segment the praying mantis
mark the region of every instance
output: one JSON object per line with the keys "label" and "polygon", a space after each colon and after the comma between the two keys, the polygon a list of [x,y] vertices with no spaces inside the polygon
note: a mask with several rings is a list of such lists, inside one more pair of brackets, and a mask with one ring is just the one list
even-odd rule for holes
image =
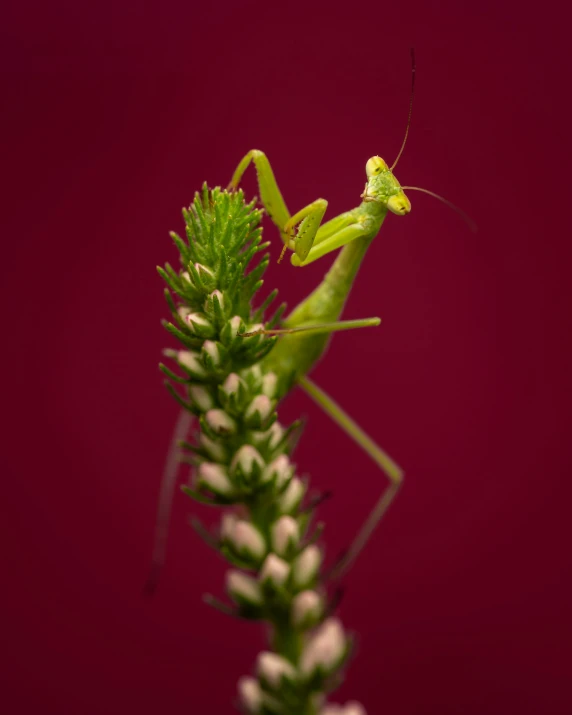
{"label": "praying mantis", "polygon": [[[360,266],[368,248],[379,232],[388,212],[401,216],[408,215],[412,206],[404,190],[419,190],[440,200],[462,215],[474,231],[474,225],[462,211],[441,196],[422,188],[401,185],[393,173],[405,147],[411,120],[415,78],[415,62],[412,50],[412,79],[408,121],[402,145],[395,161],[390,167],[380,156],[372,156],[365,165],[366,181],[360,205],[322,224],[328,203],[325,199],[319,198],[292,215],[288,211],[268,159],[262,151],[252,149],[241,160],[227,188],[230,192],[236,189],[249,165],[253,162],[257,174],[261,203],[277,229],[284,244],[279,263],[288,249],[292,251],[291,264],[296,267],[303,267],[336,250],[342,249],[323,280],[310,295],[297,306],[276,330],[261,329],[241,334],[245,338],[259,333],[279,336],[279,341],[261,363],[262,371],[271,371],[278,375],[280,400],[296,385],[303,389],[370,457],[388,478],[388,485],[371,511],[349,548],[338,560],[330,572],[330,578],[339,578],[345,574],[362,550],[395,497],[403,481],[404,473],[397,463],[330,397],[307,376],[322,356],[335,332],[377,326],[381,321],[376,317],[344,321],[339,320]],[[155,562],[161,561],[167,531],[163,516],[173,492],[176,468],[172,446],[166,473],[158,518]],[[175,432],[174,443],[184,438],[190,427],[189,415],[180,419]]]}
{"label": "praying mantis", "polygon": [[262,204],[278,229],[284,246],[278,262],[290,248],[292,266],[303,267],[338,249],[342,250],[321,283],[284,321],[280,330],[259,330],[254,332],[281,336],[281,340],[264,361],[263,366],[281,375],[288,374],[291,380],[283,387],[284,394],[297,384],[365,451],[388,478],[389,484],[372,510],[349,548],[333,567],[330,576],[339,578],[348,570],[364,547],[396,495],[403,481],[404,473],[394,460],[330,397],[306,375],[326,350],[332,332],[375,326],[382,322],[377,317],[346,321],[339,320],[358,270],[368,248],[379,232],[388,212],[402,217],[411,211],[411,204],[404,190],[422,191],[438,199],[458,212],[475,231],[474,223],[459,208],[436,193],[417,187],[401,186],[393,173],[405,146],[410,125],[415,81],[415,59],[412,51],[412,80],[408,122],[401,149],[391,167],[379,156],[373,156],[365,163],[366,182],[359,206],[321,224],[328,202],[321,197],[290,216],[267,157],[260,150],[251,150],[239,163],[228,188],[235,189],[252,161],[255,165]]}

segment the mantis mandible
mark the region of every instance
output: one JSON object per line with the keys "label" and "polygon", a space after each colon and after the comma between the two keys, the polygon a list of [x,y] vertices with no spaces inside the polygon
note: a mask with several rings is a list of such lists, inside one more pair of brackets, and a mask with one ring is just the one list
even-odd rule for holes
{"label": "mantis mandible", "polygon": [[[284,244],[279,262],[289,248],[292,252],[291,265],[302,267],[338,249],[343,248],[323,280],[312,293],[293,310],[278,330],[258,330],[252,333],[244,333],[244,337],[258,333],[280,335],[280,340],[262,363],[263,369],[275,372],[281,379],[280,396],[284,397],[295,385],[300,386],[372,459],[388,478],[389,483],[346,552],[336,563],[330,573],[331,577],[339,578],[347,571],[364,547],[397,493],[403,481],[403,470],[364,431],[342,408],[307,376],[325,351],[334,332],[379,325],[378,317],[344,321],[339,320],[362,260],[369,246],[379,232],[388,212],[403,216],[410,212],[412,206],[404,190],[417,190],[433,196],[457,211],[475,231],[474,224],[462,211],[441,196],[420,187],[401,186],[393,172],[405,147],[411,120],[415,78],[415,62],[412,50],[412,80],[409,113],[404,139],[397,157],[390,167],[380,156],[372,156],[365,165],[366,182],[359,206],[321,224],[328,204],[325,199],[319,198],[292,215],[288,211],[268,159],[262,151],[252,150],[240,161],[227,190],[236,190],[249,164],[254,161],[262,205],[277,228]],[[173,460],[177,443],[190,428],[190,417],[183,413],[179,420],[164,477],[158,518],[154,557],[154,570],[159,569],[163,561],[166,535],[166,521],[177,472]]]}

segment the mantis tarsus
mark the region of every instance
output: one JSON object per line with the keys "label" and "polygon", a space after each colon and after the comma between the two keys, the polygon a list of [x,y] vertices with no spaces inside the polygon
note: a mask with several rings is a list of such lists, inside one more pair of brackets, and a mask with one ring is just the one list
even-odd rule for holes
{"label": "mantis tarsus", "polygon": [[[309,394],[352,439],[363,448],[389,479],[389,484],[376,504],[347,551],[334,566],[330,575],[338,578],[346,572],[363,548],[395,496],[403,480],[403,471],[326,393],[306,376],[323,354],[334,332],[378,325],[380,318],[343,321],[339,319],[363,258],[370,244],[379,232],[388,211],[398,215],[407,215],[412,207],[403,189],[422,191],[439,199],[460,213],[474,229],[474,224],[455,206],[433,192],[415,187],[402,187],[393,172],[405,146],[410,125],[415,75],[415,65],[412,51],[412,83],[408,122],[401,150],[390,168],[380,156],[373,156],[366,163],[366,182],[359,206],[322,224],[328,202],[320,197],[291,216],[287,208],[266,155],[258,150],[251,150],[240,162],[229,185],[228,190],[236,189],[246,169],[253,161],[257,174],[261,201],[270,218],[277,227],[284,245],[280,259],[288,249],[294,251],[290,262],[295,266],[305,266],[335,250],[344,247],[321,283],[283,322],[280,330],[256,332],[281,335],[281,339],[263,362],[264,368],[289,377],[281,392],[283,397],[296,384]],[[158,539],[165,540],[164,505],[159,511]],[[156,549],[155,566],[161,563],[160,544]],[[166,475],[164,492],[172,492]]]}

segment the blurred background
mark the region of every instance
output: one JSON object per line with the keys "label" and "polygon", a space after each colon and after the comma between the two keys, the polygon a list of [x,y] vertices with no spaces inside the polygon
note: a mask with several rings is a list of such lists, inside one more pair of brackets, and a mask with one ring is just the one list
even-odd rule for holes
{"label": "blurred background", "polygon": [[[417,86],[409,141],[395,173],[402,183],[436,191],[466,210],[480,226],[475,236],[453,211],[422,193],[409,193],[414,209],[405,219],[390,215],[368,253],[346,311],[346,318],[381,315],[381,327],[339,335],[313,376],[405,468],[406,486],[347,579],[340,611],[345,626],[358,635],[358,650],[336,699],[358,699],[370,714],[410,715],[570,713],[570,642],[572,634],[570,544],[570,333],[569,118],[564,106],[570,67],[563,3],[544,9],[513,2],[356,3],[308,2],[40,3],[33,0],[5,5],[1,27],[3,223],[2,305],[4,329],[2,481],[4,600],[2,688],[6,712],[56,714],[231,713],[237,678],[250,671],[266,639],[259,626],[232,621],[202,604],[203,592],[222,593],[225,567],[186,524],[190,513],[213,519],[180,494],[174,506],[166,566],[154,599],[141,596],[149,566],[160,476],[178,409],[163,387],[156,363],[170,340],[159,324],[167,312],[155,266],[177,258],[167,232],[183,228],[180,212],[204,181],[225,186],[240,158],[252,147],[267,152],[291,212],[320,196],[329,200],[328,218],[357,205],[371,154],[393,161],[404,137],[410,89],[410,46],[417,51]],[[334,497],[320,508],[329,559],[346,546],[385,484],[365,455],[299,391],[281,406],[281,421],[309,420],[295,457],[299,470]],[[300,270],[272,261],[264,288],[278,287],[291,308],[317,284],[334,256]],[[266,224],[273,259],[280,254],[278,234]],[[253,172],[243,182],[250,196],[257,192]]]}

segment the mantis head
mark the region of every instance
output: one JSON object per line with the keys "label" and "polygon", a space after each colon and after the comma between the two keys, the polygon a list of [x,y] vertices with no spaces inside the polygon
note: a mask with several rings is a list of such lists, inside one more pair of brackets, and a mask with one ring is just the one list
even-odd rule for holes
{"label": "mantis head", "polygon": [[364,201],[375,201],[383,204],[393,213],[397,215],[407,215],[411,210],[411,204],[393,173],[384,160],[378,156],[374,156],[369,159],[366,165],[367,184],[364,192],[362,195]]}

